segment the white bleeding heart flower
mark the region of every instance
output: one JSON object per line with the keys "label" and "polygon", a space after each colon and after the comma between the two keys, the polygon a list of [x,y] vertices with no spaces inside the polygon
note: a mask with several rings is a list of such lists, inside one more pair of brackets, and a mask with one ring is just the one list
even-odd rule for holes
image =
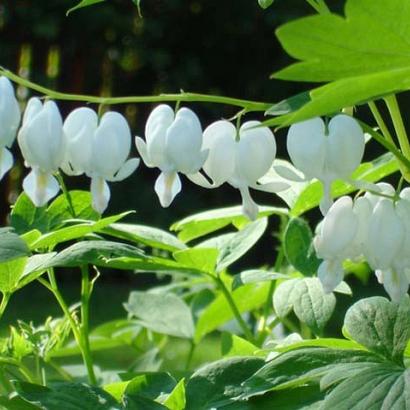
{"label": "white bleeding heart flower", "polygon": [[289,155],[294,165],[305,174],[306,179],[316,178],[323,184],[324,194],[320,206],[322,213],[326,214],[332,204],[331,189],[332,182],[337,179],[348,179],[352,173],[360,164],[363,156],[365,144],[364,134],[360,126],[355,119],[347,115],[341,114],[331,119],[327,127],[321,118],[315,118],[292,125],[289,129],[287,140],[287,147]]}
{"label": "white bleeding heart flower", "polygon": [[90,108],[82,107],[71,112],[64,122],[66,153],[62,168],[68,175],[78,175],[84,173],[91,178],[92,206],[98,212],[102,214],[107,207],[110,197],[110,190],[106,181],[114,182],[123,180],[132,174],[139,165],[139,158],[128,159],[131,147],[131,131],[125,118],[117,112],[106,112],[99,122],[97,113]]}
{"label": "white bleeding heart flower", "polygon": [[182,108],[175,113],[171,107],[163,104],[156,107],[151,113],[147,121],[145,129],[145,142],[141,137],[136,137],[135,143],[144,163],[149,167],[157,167],[162,171],[155,183],[155,190],[163,207],[168,207],[176,196],[181,190],[181,183],[178,172],[186,175],[196,173],[203,166],[208,154],[207,150],[202,150],[202,127],[196,114],[188,108]]}
{"label": "white bleeding heart flower", "polygon": [[344,273],[342,263],[346,259],[353,259],[359,256],[362,252],[361,243],[363,235],[362,231],[364,227],[360,225],[360,218],[366,210],[360,206],[358,210],[350,197],[344,196],[336,201],[331,207],[322,222],[318,233],[315,237],[313,242],[318,257],[324,260],[319,267],[318,274],[325,292],[332,292],[340,282],[342,282]]}
{"label": "white bleeding heart flower", "polygon": [[52,198],[57,194],[60,188],[58,183],[52,174],[56,172],[62,163],[64,152],[63,122],[57,106],[53,101],[48,101],[43,104],[39,99],[34,97],[29,100],[23,118],[22,126],[18,134],[18,142],[25,161],[25,165],[33,169],[25,178],[23,182],[23,188],[25,192],[36,206],[43,206]]}
{"label": "white bleeding heart flower", "polygon": [[7,148],[11,148],[12,145],[16,137],[17,131],[21,118],[21,114],[18,102],[16,98],[12,84],[7,78],[2,76],[0,79],[0,122],[1,126],[0,133],[0,181],[5,174],[10,170],[14,162],[12,154]]}
{"label": "white bleeding heart flower", "polygon": [[203,136],[203,149],[209,150],[209,155],[203,167],[204,171],[213,182],[210,182],[200,173],[187,176],[195,183],[206,188],[215,188],[226,182],[239,190],[241,194],[244,214],[252,220],[257,218],[259,208],[250,195],[249,188],[269,192],[277,192],[289,188],[288,184],[280,182],[274,182],[263,184],[257,183],[271,168],[276,155],[276,143],[273,133],[269,128],[260,126],[261,122],[255,121],[245,122],[241,127],[237,136],[237,131],[233,124],[225,120],[220,120],[207,127]]}

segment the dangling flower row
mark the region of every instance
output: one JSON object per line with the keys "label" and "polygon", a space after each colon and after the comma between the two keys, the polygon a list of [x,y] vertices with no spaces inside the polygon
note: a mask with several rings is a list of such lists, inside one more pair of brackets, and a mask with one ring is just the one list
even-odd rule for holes
{"label": "dangling flower row", "polygon": [[338,199],[332,206],[319,226],[319,230],[314,240],[314,244],[317,254],[323,261],[319,268],[318,275],[326,291],[331,292],[343,279],[343,269],[342,262],[346,259],[356,260],[364,257],[375,272],[378,279],[392,299],[397,301],[407,294],[410,281],[410,188],[403,189],[397,198],[393,187],[385,182],[377,185],[380,195],[368,193],[354,201],[349,197],[345,196]]}
{"label": "dangling flower row", "polygon": [[[241,195],[244,215],[254,220],[258,214],[258,207],[250,195],[250,189],[276,193],[290,188],[288,183],[270,179],[264,183],[259,182],[271,171],[276,155],[276,142],[272,131],[257,121],[246,121],[238,130],[231,122],[224,120],[214,122],[203,131],[197,115],[188,108],[182,108],[176,112],[168,105],[159,105],[151,113],[145,126],[145,140],[136,136],[136,147],[147,167],[157,167],[161,172],[155,183],[155,190],[163,207],[168,207],[182,188],[180,174],[184,175],[197,185],[210,189],[218,187],[225,182],[238,189]],[[34,97],[28,102],[17,138],[27,167],[32,169],[23,181],[23,189],[36,206],[43,206],[58,193],[60,187],[54,175],[60,168],[68,175],[86,174],[91,180],[91,190],[94,209],[101,213],[106,209],[110,198],[109,182],[121,181],[131,175],[139,165],[140,160],[136,158],[128,159],[131,147],[131,132],[127,122],[121,114],[107,111],[100,119],[94,110],[84,107],[73,110],[63,122],[57,106],[52,100],[44,102]],[[326,125],[319,117],[290,127],[287,146],[292,162],[305,174],[305,180],[316,178],[323,182],[325,194],[321,208],[324,214],[331,205],[330,187],[333,180],[348,177],[360,163],[364,148],[364,137],[361,128],[353,118],[339,114]],[[2,123],[2,133],[0,137],[0,179],[13,165],[12,155],[8,150],[14,141],[20,121],[20,111],[11,83],[3,76],[0,80],[0,119]],[[291,175],[290,179],[300,180],[300,175]]]}

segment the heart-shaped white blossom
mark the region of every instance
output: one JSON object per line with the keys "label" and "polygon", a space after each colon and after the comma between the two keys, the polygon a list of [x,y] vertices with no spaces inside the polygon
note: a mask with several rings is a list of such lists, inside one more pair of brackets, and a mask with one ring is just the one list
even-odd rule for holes
{"label": "heart-shaped white blossom", "polygon": [[206,188],[215,188],[226,182],[239,190],[242,197],[243,212],[250,219],[256,219],[258,214],[258,207],[250,195],[249,188],[255,189],[267,192],[276,192],[289,188],[287,184],[280,182],[262,184],[258,182],[271,169],[276,153],[276,144],[274,136],[269,128],[260,126],[261,122],[255,121],[245,122],[239,130],[238,134],[233,124],[223,119],[208,126],[204,132],[203,149],[209,150],[209,155],[203,167],[204,171],[213,182],[210,182],[200,173],[187,176],[195,183]]}
{"label": "heart-shaped white blossom", "polygon": [[57,171],[62,162],[64,154],[64,147],[63,124],[61,116],[57,106],[53,101],[48,101],[43,104],[39,99],[34,97],[29,100],[23,118],[22,126],[18,134],[18,142],[25,161],[25,165],[33,169],[26,177],[23,182],[23,189],[36,206],[43,206],[59,192],[59,184],[52,174]]}
{"label": "heart-shaped white blossom", "polygon": [[332,182],[337,179],[349,179],[353,171],[359,166],[363,156],[365,144],[364,134],[360,126],[355,119],[347,115],[341,114],[331,119],[327,127],[321,118],[315,118],[292,125],[289,129],[287,140],[287,147],[289,155],[294,165],[305,174],[306,179],[317,178],[324,186],[324,195],[320,205],[321,213],[326,214],[332,204],[331,189]]}
{"label": "heart-shaped white blossom", "polygon": [[208,154],[208,150],[202,150],[202,130],[200,122],[195,113],[187,108],[182,108],[175,114],[171,107],[163,104],[155,108],[151,113],[147,121],[145,129],[145,142],[141,137],[136,137],[135,142],[140,155],[147,167],[158,167],[162,171],[155,184],[155,190],[163,207],[168,207],[176,196],[181,190],[181,183],[178,172],[186,175],[195,173],[202,167]]}
{"label": "heart-shaped white blossom", "polygon": [[64,122],[64,129],[66,141],[66,153],[62,169],[68,174],[77,175],[84,173],[91,178],[91,188],[93,209],[102,214],[107,207],[110,197],[110,190],[106,181],[120,181],[131,175],[139,165],[139,158],[127,159],[129,155],[131,146],[131,131],[125,118],[117,112],[106,112],[99,121],[95,111],[86,107],[81,107],[71,112]]}

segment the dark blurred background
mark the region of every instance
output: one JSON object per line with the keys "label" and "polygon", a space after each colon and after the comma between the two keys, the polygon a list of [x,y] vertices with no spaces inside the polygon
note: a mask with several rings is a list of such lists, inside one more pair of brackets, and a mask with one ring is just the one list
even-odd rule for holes
{"label": "dark blurred background", "polygon": [[[2,0],[0,4],[0,64],[26,78],[50,88],[69,93],[111,96],[151,95],[184,91],[221,95],[275,103],[311,87],[313,85],[269,80],[269,74],[291,62],[275,38],[274,31],[280,25],[298,17],[315,13],[304,0],[278,0],[267,10],[261,10],[256,0],[141,0],[143,19],[131,0],[111,0],[76,11],[66,17],[66,11],[78,2],[74,0]],[[143,165],[130,178],[117,184],[111,184],[112,196],[107,215],[135,208],[134,222],[166,228],[173,222],[192,213],[216,207],[240,204],[239,192],[228,186],[215,190],[201,189],[183,178],[183,189],[169,209],[161,209],[153,188],[158,169],[150,170]],[[140,277],[115,273],[104,277],[100,293],[96,293],[93,307],[96,320],[105,318],[107,297],[112,303],[112,317],[125,315],[120,302],[126,300],[129,290],[148,284]],[[45,313],[60,315],[58,308],[44,307],[51,302],[45,292],[35,289],[34,285],[18,294],[5,317],[10,320],[20,317],[42,320]],[[21,163],[1,183],[0,217],[6,221],[10,205],[19,193],[25,170]],[[274,261],[274,240],[271,234],[279,222],[272,220],[268,236],[254,249],[240,267],[254,267]],[[110,107],[123,113],[129,121],[134,135],[143,135],[145,122],[153,106],[149,104],[131,104]],[[229,106],[210,104],[189,104],[199,115],[204,128],[213,121],[232,116],[238,109]],[[69,274],[61,277],[69,298],[75,301],[78,297],[79,276]],[[281,201],[272,195],[254,192],[254,196],[259,204],[281,205]],[[67,180],[69,188],[88,189],[89,180],[78,176]],[[280,157],[285,155],[285,129],[276,133]],[[59,102],[63,117],[79,105],[71,102]],[[17,90],[18,98],[23,102],[33,94],[20,86]],[[343,0],[327,1],[332,10],[341,12]],[[262,118],[262,113],[245,118]],[[31,309],[36,300],[40,309]]]}
{"label": "dark blurred background", "polygon": [[[283,23],[314,12],[303,0],[277,0],[272,7],[264,11],[258,5],[257,0],[222,1],[216,0],[141,0],[143,18],[139,17],[137,9],[131,0],[111,0],[73,12],[67,18],[66,11],[78,2],[74,0],[37,1],[33,0],[8,0],[0,2],[0,64],[24,77],[50,88],[69,93],[110,96],[147,95],[185,91],[214,94],[275,103],[306,88],[310,85],[269,80],[269,74],[290,62],[275,38],[274,30]],[[200,189],[184,180],[182,193],[176,198],[170,210],[162,210],[152,188],[159,170],[149,170],[143,165],[132,177],[118,184],[112,184],[112,198],[108,212],[112,213],[130,208],[137,209],[137,221],[165,227],[177,219],[194,212],[216,206],[238,204],[240,200],[238,192],[228,187],[212,191]],[[142,135],[147,117],[152,108],[151,104],[112,106],[127,116],[134,134]],[[214,120],[231,117],[238,110],[233,107],[213,104],[190,104],[200,117],[204,128]],[[16,171],[8,181],[2,181],[1,188],[5,198],[12,202],[15,196],[10,194],[20,189],[21,175]],[[59,102],[64,116],[79,104],[69,102]],[[68,182],[70,187],[87,187],[88,181],[76,178]],[[28,89],[18,88],[18,96],[22,101],[32,95]],[[272,203],[271,195],[256,195],[262,202]],[[284,154],[283,133],[278,131],[280,152]],[[8,206],[2,205],[3,221]],[[340,1],[334,1],[333,8],[338,10]]]}

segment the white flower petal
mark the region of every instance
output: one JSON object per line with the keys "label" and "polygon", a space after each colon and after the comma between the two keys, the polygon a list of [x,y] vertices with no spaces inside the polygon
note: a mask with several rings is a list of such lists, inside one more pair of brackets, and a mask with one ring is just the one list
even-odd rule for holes
{"label": "white flower petal", "polygon": [[333,204],[334,203],[331,194],[331,190],[332,182],[334,181],[325,179],[320,181],[322,183],[323,189],[323,195],[320,202],[319,206],[320,212],[321,210],[322,215],[326,215]]}
{"label": "white flower petal", "polygon": [[360,164],[363,156],[365,145],[365,141],[363,132],[360,126],[356,120],[350,116],[341,114],[331,119],[328,126],[329,132],[326,156],[326,168],[339,178],[344,178],[349,176]]}
{"label": "white flower petal", "polygon": [[261,123],[257,121],[244,122],[240,129],[240,140],[236,143],[235,170],[235,179],[243,182],[247,185],[251,185],[264,176],[272,166],[276,153],[276,144],[274,136],[270,129],[266,127],[259,127]]}
{"label": "white flower petal", "polygon": [[[148,118],[145,129],[145,136],[147,147],[147,156],[148,161],[143,161],[150,167],[156,166],[161,169],[169,168],[168,161],[166,154],[166,137],[167,131],[175,119],[175,115],[173,109],[167,105],[163,104],[156,107],[151,113]],[[149,163],[153,165],[148,165]]]}
{"label": "white flower petal", "polygon": [[139,137],[135,137],[135,144],[139,154],[141,157],[146,166],[151,168],[155,167],[155,165],[151,160],[148,153],[147,146],[143,139]]}
{"label": "white flower petal", "polygon": [[323,176],[325,161],[326,147],[325,124],[321,118],[315,118],[295,124],[290,127],[287,138],[287,149],[294,166],[304,173],[308,179],[317,178]]}
{"label": "white flower petal", "polygon": [[297,171],[296,169],[294,170],[286,166],[280,165],[274,165],[273,167],[275,172],[281,177],[290,181],[297,182],[305,182],[306,178],[304,177],[303,173]]}
{"label": "white flower petal", "polygon": [[377,204],[369,220],[369,226],[367,239],[365,245],[365,256],[373,269],[389,269],[392,265],[396,257],[400,250],[404,237],[404,228],[402,223],[395,210],[393,202],[383,197]]}
{"label": "white flower petal", "polygon": [[34,169],[23,179],[23,187],[24,191],[31,200],[36,207],[41,207],[47,204],[47,202],[55,196],[56,196],[60,189],[60,187],[56,179],[49,173],[45,173],[38,169]]}
{"label": "white flower petal", "polygon": [[198,172],[194,174],[188,174],[186,175],[189,180],[197,185],[198,185],[204,188],[210,189],[218,187],[216,184],[210,182],[199,172]]}
{"label": "white flower petal", "polygon": [[180,192],[182,188],[180,179],[178,173],[174,172],[168,173],[162,172],[157,179],[155,183],[155,191],[157,194],[160,201],[161,206],[165,208],[170,206],[176,195]]}
{"label": "white flower petal", "polygon": [[108,185],[104,179],[100,177],[95,177],[91,179],[91,188],[92,202],[92,206],[94,210],[101,214],[105,211],[108,205],[110,198],[110,190]]}
{"label": "white flower petal", "polygon": [[358,219],[353,210],[353,203],[351,197],[345,196],[338,199],[332,206],[323,221],[321,225],[320,233],[314,238],[314,246],[319,257],[325,259],[333,259],[337,257],[341,258],[344,251],[354,239],[357,232]]}
{"label": "white flower petal", "polygon": [[388,270],[383,270],[382,274],[383,278],[383,285],[386,291],[389,295],[393,302],[400,302],[407,294],[409,286],[409,281],[405,274],[390,269]]}
{"label": "white flower petal", "polygon": [[79,175],[84,172],[87,173],[90,163],[92,152],[92,143],[93,137],[98,125],[98,117],[95,111],[87,107],[81,107],[71,112],[66,119],[63,127],[65,139],[65,157],[61,168],[70,175]]}
{"label": "white flower petal", "polygon": [[319,267],[318,272],[318,277],[322,284],[325,293],[330,293],[343,281],[344,273],[342,263],[339,259],[332,259],[323,261]]}
{"label": "white flower petal", "polygon": [[105,179],[111,179],[114,175],[121,167],[126,160],[129,154],[131,146],[131,132],[128,123],[122,115],[116,112],[108,112],[104,114],[98,127],[94,134],[92,141],[92,153],[90,167],[93,175],[102,177]]}
{"label": "white flower petal", "polygon": [[7,78],[2,76],[0,79],[0,122],[1,126],[0,133],[0,146],[6,147],[10,148],[13,143],[16,136],[17,130],[20,123],[21,115],[19,104],[15,96],[13,87],[11,83]]}
{"label": "white flower petal", "polygon": [[249,188],[247,187],[242,187],[240,188],[239,189],[241,194],[242,200],[242,211],[244,215],[252,221],[257,219],[259,212],[259,208],[257,204],[255,203],[250,195]]}
{"label": "white flower petal", "polygon": [[8,149],[4,148],[0,150],[0,181],[4,176],[12,167],[14,163],[14,160],[12,155]]}
{"label": "white flower petal", "polygon": [[252,188],[263,192],[275,193],[280,192],[286,190],[290,188],[290,185],[285,182],[277,181],[276,182],[272,182],[260,184],[256,183],[249,186]]}
{"label": "white flower petal", "polygon": [[203,168],[206,173],[212,180],[215,186],[220,186],[230,178],[234,171],[235,167],[235,144],[236,130],[232,123],[225,120],[221,120],[213,123],[205,129],[203,136],[203,142],[202,147],[209,150],[209,154],[203,166]]}
{"label": "white flower petal", "polygon": [[174,169],[186,174],[191,174],[197,172],[201,168],[204,163],[204,159],[201,153],[202,143],[202,130],[200,122],[196,114],[192,111],[186,108],[182,108],[177,113],[174,121],[167,131],[165,145],[167,158],[170,163],[174,165]]}
{"label": "white flower petal", "polygon": [[140,161],[138,158],[132,158],[128,160],[127,160],[120,169],[117,173],[110,181],[121,181],[127,178],[138,168]]}
{"label": "white flower petal", "polygon": [[45,172],[55,172],[63,160],[64,150],[64,146],[62,125],[62,119],[56,104],[52,101],[47,101],[44,105],[42,109],[38,112],[38,102],[41,104],[38,99],[31,99],[29,105],[32,113],[24,117],[28,119],[23,124],[18,136],[18,140],[21,150],[26,162],[29,166],[38,167]]}

